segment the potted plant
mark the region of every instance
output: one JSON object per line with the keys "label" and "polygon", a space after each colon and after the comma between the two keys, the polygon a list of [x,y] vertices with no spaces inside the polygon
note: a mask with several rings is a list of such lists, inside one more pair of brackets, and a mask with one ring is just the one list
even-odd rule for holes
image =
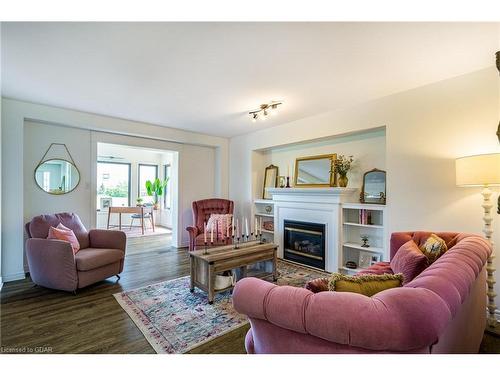
{"label": "potted plant", "polygon": [[136,204],[137,206],[141,206],[143,202],[143,198],[139,197],[136,199]]}
{"label": "potted plant", "polygon": [[162,181],[158,178],[156,178],[153,182],[149,180],[147,180],[145,184],[148,197],[149,196],[153,196],[154,198],[154,203],[153,207],[156,211],[159,207],[159,199],[163,194],[169,180],[169,176],[166,179]]}
{"label": "potted plant", "polygon": [[351,169],[351,165],[353,161],[353,157],[352,156],[346,157],[343,155],[338,155],[338,156],[334,162],[335,168],[335,172],[339,174],[339,178],[338,181],[339,187],[347,187],[348,181],[347,174],[350,169]]}

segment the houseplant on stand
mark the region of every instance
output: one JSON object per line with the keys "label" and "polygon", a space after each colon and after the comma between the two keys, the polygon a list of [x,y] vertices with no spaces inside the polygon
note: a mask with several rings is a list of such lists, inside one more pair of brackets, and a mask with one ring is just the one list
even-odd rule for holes
{"label": "houseplant on stand", "polygon": [[335,168],[335,172],[339,174],[338,183],[339,187],[347,187],[348,181],[347,174],[350,169],[351,169],[351,165],[353,161],[353,157],[351,156],[347,157],[343,155],[339,155],[334,162]]}
{"label": "houseplant on stand", "polygon": [[147,180],[145,184],[148,197],[149,196],[153,196],[154,198],[154,203],[153,207],[156,211],[159,207],[159,199],[163,194],[165,190],[169,180],[168,176],[166,179],[162,181],[158,178],[155,179],[154,182]]}

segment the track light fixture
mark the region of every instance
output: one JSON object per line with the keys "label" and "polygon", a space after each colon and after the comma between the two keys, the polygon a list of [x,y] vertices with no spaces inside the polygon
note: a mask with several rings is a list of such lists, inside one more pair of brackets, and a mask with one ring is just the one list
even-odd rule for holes
{"label": "track light fixture", "polygon": [[265,120],[268,115],[268,114],[275,115],[277,114],[277,109],[279,105],[283,104],[282,102],[274,101],[269,102],[271,103],[265,104],[261,104],[259,109],[258,110],[250,111],[249,114],[252,118],[252,122],[256,122],[256,121],[259,117],[261,120]]}

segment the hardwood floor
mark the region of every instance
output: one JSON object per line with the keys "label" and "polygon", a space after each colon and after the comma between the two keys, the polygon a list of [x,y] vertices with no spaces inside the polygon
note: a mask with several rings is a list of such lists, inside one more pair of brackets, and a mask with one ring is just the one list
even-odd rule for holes
{"label": "hardwood floor", "polygon": [[[70,293],[51,290],[36,286],[29,280],[18,281],[5,284],[0,294],[0,344],[4,352],[15,350],[50,350],[54,353],[155,353],[140,331],[111,294],[187,275],[189,274],[189,260],[186,249],[176,249],[170,246],[170,236],[151,236],[140,238],[129,238],[127,247],[131,250],[126,259],[124,270],[119,281],[115,277],[80,290],[76,296]],[[232,332],[223,338],[216,339],[192,351],[199,353],[244,353],[244,335],[249,328],[245,327]]]}
{"label": "hardwood floor", "polygon": [[[183,276],[189,274],[189,260],[186,249],[177,249],[170,247],[170,236],[151,236],[127,239],[130,252],[126,259],[124,271],[119,282],[115,277],[80,290],[77,295],[33,286],[29,279],[5,284],[0,294],[0,340],[1,352],[23,351],[65,353],[154,353],[154,351],[136,326],[111,294]],[[249,326],[244,326],[195,349],[191,353],[245,353],[244,338]],[[481,348],[480,353],[500,353],[500,336],[486,333]]]}

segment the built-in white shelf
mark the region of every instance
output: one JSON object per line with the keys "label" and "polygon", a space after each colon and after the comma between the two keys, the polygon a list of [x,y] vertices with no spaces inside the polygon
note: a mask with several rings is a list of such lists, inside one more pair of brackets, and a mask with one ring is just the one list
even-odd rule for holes
{"label": "built-in white shelf", "polygon": [[[388,260],[386,225],[386,206],[378,204],[350,203],[342,203],[342,248],[340,256],[339,271],[343,273],[352,274],[359,272],[368,267],[375,262]],[[350,261],[357,263],[357,268],[353,269],[345,267],[345,264]],[[369,248],[361,246],[363,236],[368,237]],[[364,262],[363,266],[360,266],[360,261]]]}
{"label": "built-in white shelf", "polygon": [[350,222],[344,222],[343,225],[350,226],[362,227],[367,228],[373,228],[382,229],[383,227],[382,225],[366,224],[362,224]]}
{"label": "built-in white shelf", "polygon": [[364,247],[360,244],[348,242],[347,242],[343,244],[343,246],[354,249],[356,249],[368,252],[379,253],[383,253],[384,249],[380,247],[371,247],[373,246],[368,247]]}
{"label": "built-in white shelf", "polygon": [[274,201],[269,199],[255,199],[254,202],[256,204],[263,204],[274,205]]}
{"label": "built-in white shelf", "polygon": [[274,217],[274,215],[270,213],[260,213],[258,212],[254,214],[257,216],[267,217],[271,217],[270,218]]}
{"label": "built-in white shelf", "polygon": [[274,234],[274,231],[267,230],[263,228],[262,231],[264,233]]}
{"label": "built-in white shelf", "polygon": [[[274,201],[265,199],[255,199],[254,202],[254,216],[260,219],[261,217],[264,222],[273,221],[274,223],[274,217],[275,211],[274,213],[275,208]],[[274,241],[274,231],[272,231],[262,228],[262,234],[266,237],[268,241]],[[272,208],[268,213],[270,207]]]}
{"label": "built-in white shelf", "polygon": [[364,269],[359,268],[353,269],[346,267],[339,267],[340,271],[342,271],[352,274],[362,271]]}

